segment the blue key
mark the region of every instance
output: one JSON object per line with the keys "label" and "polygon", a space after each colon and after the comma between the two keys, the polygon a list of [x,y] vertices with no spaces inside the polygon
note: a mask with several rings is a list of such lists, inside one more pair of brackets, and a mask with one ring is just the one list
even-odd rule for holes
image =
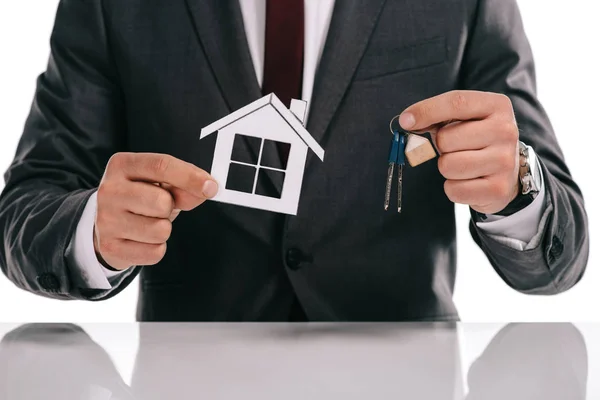
{"label": "blue key", "polygon": [[398,195],[397,210],[400,214],[402,207],[402,192],[403,168],[405,164],[405,158],[406,136],[405,134],[398,131],[394,131],[388,162],[388,172],[386,188],[384,210],[388,210],[390,201],[394,170],[394,167],[397,166],[398,172]]}

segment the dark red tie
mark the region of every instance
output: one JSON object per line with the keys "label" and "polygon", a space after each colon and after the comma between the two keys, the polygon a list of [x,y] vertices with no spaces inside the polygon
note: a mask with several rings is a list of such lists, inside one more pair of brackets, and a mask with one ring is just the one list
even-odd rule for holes
{"label": "dark red tie", "polygon": [[[264,95],[274,93],[289,109],[291,98],[300,99],[302,92],[304,44],[304,0],[267,0],[266,15],[266,24],[264,70],[262,91]],[[306,315],[295,295],[289,317],[289,321],[307,321]],[[277,146],[282,161],[286,165],[289,151],[289,146]]]}
{"label": "dark red tie", "polygon": [[304,0],[267,0],[264,68],[263,85],[262,90],[263,94],[275,93],[288,109],[292,98],[300,99],[302,91],[304,40]]}

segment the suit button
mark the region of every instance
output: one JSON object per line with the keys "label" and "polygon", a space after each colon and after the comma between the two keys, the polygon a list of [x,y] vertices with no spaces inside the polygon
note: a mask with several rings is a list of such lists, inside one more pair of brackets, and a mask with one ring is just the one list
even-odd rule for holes
{"label": "suit button", "polygon": [[45,273],[38,276],[37,279],[38,284],[45,290],[54,292],[59,291],[60,287],[60,282],[55,274],[49,273]]}
{"label": "suit button", "polygon": [[301,268],[302,264],[312,261],[310,260],[312,259],[300,250],[296,248],[292,248],[287,251],[286,256],[286,263],[288,267],[292,270],[297,270]]}

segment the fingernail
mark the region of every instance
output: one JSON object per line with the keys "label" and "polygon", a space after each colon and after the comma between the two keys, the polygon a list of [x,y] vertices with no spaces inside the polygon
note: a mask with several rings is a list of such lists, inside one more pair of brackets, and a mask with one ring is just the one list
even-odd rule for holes
{"label": "fingernail", "polygon": [[203,193],[206,198],[212,198],[216,195],[218,191],[218,187],[217,183],[211,180],[208,180],[204,183],[203,188]]}
{"label": "fingernail", "polygon": [[407,129],[409,129],[415,126],[416,122],[414,115],[411,113],[402,113],[400,117],[399,122],[402,128]]}

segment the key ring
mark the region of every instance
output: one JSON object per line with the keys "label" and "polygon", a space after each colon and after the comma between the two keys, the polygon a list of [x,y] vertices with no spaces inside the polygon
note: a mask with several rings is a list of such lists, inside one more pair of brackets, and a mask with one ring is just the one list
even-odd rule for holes
{"label": "key ring", "polygon": [[402,128],[399,124],[399,117],[402,115],[400,114],[392,118],[391,122],[390,120],[389,128],[392,135],[396,134],[392,127],[394,121],[398,121],[398,123],[399,127],[398,132],[406,134],[414,134],[412,135],[418,134],[418,133],[411,131],[406,130]]}
{"label": "key ring", "polygon": [[[391,121],[390,120],[389,128],[392,135],[396,134],[392,127],[394,121],[398,121],[398,125],[399,123],[399,119],[400,115],[396,115],[398,116],[393,117]],[[400,129],[401,130],[402,130],[401,126]]]}
{"label": "key ring", "polygon": [[393,137],[395,135],[395,131],[393,129],[393,125],[394,121],[398,121],[399,128],[397,132],[407,135],[407,138],[410,138],[411,135],[416,135],[422,137],[424,136],[423,132],[431,134],[431,139],[427,139],[433,147],[437,155],[441,154],[438,149],[432,134],[428,132],[423,131],[419,132],[413,131],[409,131],[402,128],[399,124],[399,117],[402,115],[400,114],[392,118],[389,125],[389,129]]}

